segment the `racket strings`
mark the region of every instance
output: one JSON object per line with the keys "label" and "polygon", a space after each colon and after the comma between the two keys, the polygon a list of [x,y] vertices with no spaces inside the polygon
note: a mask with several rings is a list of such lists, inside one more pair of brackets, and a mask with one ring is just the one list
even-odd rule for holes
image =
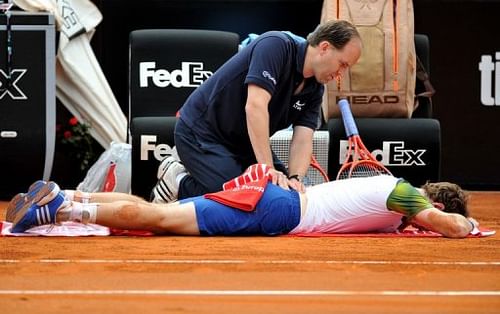
{"label": "racket strings", "polygon": [[390,174],[385,167],[383,167],[375,163],[369,162],[353,162],[345,166],[338,174],[337,179],[357,178],[377,176],[380,175],[386,175]]}
{"label": "racket strings", "polygon": [[391,172],[374,157],[364,145],[359,136],[352,136],[349,140],[349,145],[347,155],[343,165],[339,171],[337,176],[337,180],[351,178],[368,177],[382,175],[391,175]]}
{"label": "racket strings", "polygon": [[328,182],[329,180],[328,174],[327,173],[321,166],[313,154],[311,157],[311,161],[310,165],[314,171],[315,171],[319,172],[319,174],[323,179],[324,181],[322,182]]}
{"label": "racket strings", "polygon": [[339,106],[348,138],[348,151],[344,162],[337,175],[337,179],[343,179],[361,177],[368,177],[386,174],[391,175],[391,173],[382,163],[377,160],[365,146],[358,133],[355,121],[351,111],[349,103],[346,99],[339,100]]}

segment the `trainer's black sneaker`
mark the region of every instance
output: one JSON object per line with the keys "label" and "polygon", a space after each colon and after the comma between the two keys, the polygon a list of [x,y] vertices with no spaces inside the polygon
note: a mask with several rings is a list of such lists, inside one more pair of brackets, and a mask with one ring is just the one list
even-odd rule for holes
{"label": "trainer's black sneaker", "polygon": [[187,173],[185,168],[180,161],[171,156],[164,159],[161,163],[159,167],[157,175],[158,181],[156,185],[153,189],[151,195],[151,199],[153,203],[169,203],[174,202],[178,200],[178,193],[179,187],[176,180],[177,176],[182,173]]}

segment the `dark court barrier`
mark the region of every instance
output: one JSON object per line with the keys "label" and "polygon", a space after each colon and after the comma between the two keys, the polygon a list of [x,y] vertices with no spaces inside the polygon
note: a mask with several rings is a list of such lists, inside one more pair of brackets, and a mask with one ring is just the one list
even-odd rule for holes
{"label": "dark court barrier", "polygon": [[131,123],[132,145],[132,178],[131,187],[133,194],[141,196],[148,199],[151,191],[157,181],[157,173],[160,160],[172,155],[172,150],[174,146],[174,131],[176,120],[175,116],[166,117],[138,117],[133,119]]}
{"label": "dark court barrier", "polygon": [[434,97],[434,117],[440,121],[442,133],[442,158],[441,179],[458,183],[469,189],[500,190],[500,122],[500,28],[498,24],[498,16],[500,12],[500,1],[482,0],[453,1],[437,0],[415,0],[415,31],[427,34],[431,42],[430,60],[431,64],[430,69],[431,80],[436,90]]}
{"label": "dark court barrier", "polygon": [[176,113],[193,90],[201,84],[226,61],[238,51],[239,37],[237,33],[206,30],[178,29],[145,29],[131,32],[130,36],[129,89],[129,109],[130,133],[132,137],[132,193],[146,197],[156,182],[155,178],[160,161],[170,155],[169,149],[174,146],[173,137],[173,129]]}
{"label": "dark court barrier", "polygon": [[[8,199],[18,192],[25,191],[35,179],[50,179],[54,153],[55,139],[55,33],[53,16],[43,13],[36,14],[32,13],[13,12],[9,19],[4,15],[0,13],[0,177],[0,199]],[[10,37],[9,43],[6,37]]]}

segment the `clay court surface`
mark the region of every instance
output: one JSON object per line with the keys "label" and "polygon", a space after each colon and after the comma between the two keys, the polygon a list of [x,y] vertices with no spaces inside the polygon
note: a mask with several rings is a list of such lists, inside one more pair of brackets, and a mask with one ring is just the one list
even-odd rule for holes
{"label": "clay court surface", "polygon": [[[2,313],[201,313],[468,313],[500,313],[500,240],[498,234],[490,237],[455,240],[440,238],[395,238],[337,237],[308,238],[290,237],[216,237],[212,238],[190,237],[55,237],[34,237],[30,238],[0,237],[0,306]],[[486,227],[500,232],[500,192],[473,192],[471,202],[471,212]],[[6,202],[0,202],[0,219],[4,219]]]}

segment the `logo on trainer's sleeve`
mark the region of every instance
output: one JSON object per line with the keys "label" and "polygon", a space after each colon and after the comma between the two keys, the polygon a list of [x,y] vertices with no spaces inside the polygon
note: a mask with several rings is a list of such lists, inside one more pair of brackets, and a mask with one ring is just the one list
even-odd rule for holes
{"label": "logo on trainer's sleeve", "polygon": [[303,110],[301,109],[307,104],[304,102],[300,102],[300,100],[297,100],[295,104],[293,104],[293,108],[299,111]]}
{"label": "logo on trainer's sleeve", "polygon": [[273,82],[274,85],[278,84],[276,83],[276,79],[268,72],[267,71],[263,71],[262,74],[263,77],[267,79],[268,79]]}

